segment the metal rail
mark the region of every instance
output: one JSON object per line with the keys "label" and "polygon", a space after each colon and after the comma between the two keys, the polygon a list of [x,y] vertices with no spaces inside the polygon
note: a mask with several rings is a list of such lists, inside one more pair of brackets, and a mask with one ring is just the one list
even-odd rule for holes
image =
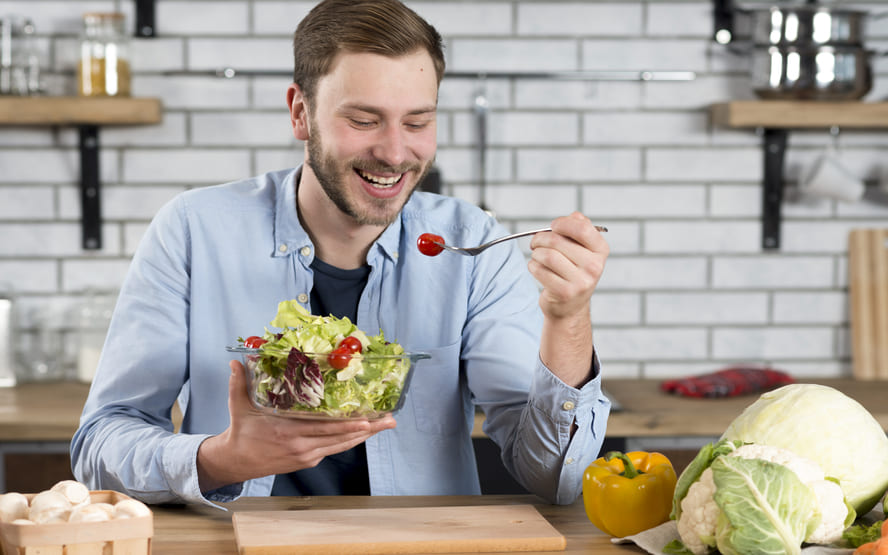
{"label": "metal rail", "polygon": [[[481,79],[493,78],[510,79],[565,80],[574,81],[691,81],[696,79],[696,72],[682,70],[672,71],[623,70],[593,71],[478,71],[455,71],[445,72],[445,77]],[[225,67],[213,70],[174,70],[163,72],[163,75],[174,76],[203,76],[229,79],[239,77],[292,77],[292,72],[288,70],[247,70],[230,67]]]}

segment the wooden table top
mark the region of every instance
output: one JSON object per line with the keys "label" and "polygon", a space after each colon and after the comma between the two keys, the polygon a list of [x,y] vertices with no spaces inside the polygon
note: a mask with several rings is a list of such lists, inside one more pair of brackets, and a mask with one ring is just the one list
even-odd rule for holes
{"label": "wooden table top", "polygon": [[79,424],[79,419],[90,387],[85,384],[69,382],[51,382],[39,383],[21,383],[13,387],[0,388],[0,442],[35,441],[70,441]]}
{"label": "wooden table top", "polygon": [[[612,413],[608,422],[607,437],[619,438],[662,437],[719,437],[734,418],[757,399],[757,394],[723,399],[693,399],[659,392],[659,380],[631,379],[606,379],[603,383],[605,390],[624,407],[622,411]],[[50,383],[28,383],[9,388],[0,388],[0,442],[31,441],[69,441],[77,429],[81,412],[90,387],[81,383],[54,382]],[[888,429],[888,381],[860,381],[852,379],[820,379],[813,382],[834,387],[856,400],[869,410],[884,429]],[[481,426],[483,415],[477,415],[474,433],[474,437],[483,437]]]}
{"label": "wooden table top", "polygon": [[[587,519],[581,500],[566,506],[550,505],[531,495],[485,495],[481,496],[388,496],[288,497],[244,498],[227,505],[230,511],[338,509],[488,505],[531,504],[566,538],[566,550],[553,553],[580,554],[597,553],[632,554],[645,552],[634,545],[615,545]],[[153,506],[155,534],[152,543],[152,554],[157,555],[235,555],[237,549],[231,517],[231,513],[205,506]]]}

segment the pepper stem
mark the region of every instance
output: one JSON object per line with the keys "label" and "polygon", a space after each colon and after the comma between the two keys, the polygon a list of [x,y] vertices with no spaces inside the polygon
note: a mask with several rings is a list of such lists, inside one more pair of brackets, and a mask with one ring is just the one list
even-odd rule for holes
{"label": "pepper stem", "polygon": [[615,458],[619,458],[623,463],[624,467],[624,471],[619,474],[622,476],[629,479],[634,478],[643,472],[638,470],[627,455],[619,451],[610,451],[605,456],[605,460],[610,461]]}

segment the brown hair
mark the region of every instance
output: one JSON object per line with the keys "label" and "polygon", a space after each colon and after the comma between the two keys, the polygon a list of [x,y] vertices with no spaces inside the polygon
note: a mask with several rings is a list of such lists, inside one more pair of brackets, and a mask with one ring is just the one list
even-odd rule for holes
{"label": "brown hair", "polygon": [[409,54],[424,48],[432,57],[439,85],[443,76],[445,64],[441,37],[434,27],[398,0],[323,0],[311,10],[299,24],[294,34],[293,44],[294,58],[294,82],[299,85],[307,100],[313,100],[318,80],[329,72],[333,59],[341,52],[367,52],[393,57]]}

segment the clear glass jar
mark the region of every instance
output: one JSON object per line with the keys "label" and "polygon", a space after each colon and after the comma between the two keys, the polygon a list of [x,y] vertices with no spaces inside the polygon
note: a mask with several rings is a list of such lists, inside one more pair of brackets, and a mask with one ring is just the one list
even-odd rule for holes
{"label": "clear glass jar", "polygon": [[80,308],[78,322],[78,352],[77,357],[76,380],[86,383],[92,383],[101,355],[113,311],[115,302],[113,297],[87,293]]}
{"label": "clear glass jar", "polygon": [[124,14],[116,12],[108,13],[86,13],[83,17],[83,33],[81,39],[81,53],[78,74],[78,91],[81,96],[130,96],[130,86],[129,43],[124,28]]}

